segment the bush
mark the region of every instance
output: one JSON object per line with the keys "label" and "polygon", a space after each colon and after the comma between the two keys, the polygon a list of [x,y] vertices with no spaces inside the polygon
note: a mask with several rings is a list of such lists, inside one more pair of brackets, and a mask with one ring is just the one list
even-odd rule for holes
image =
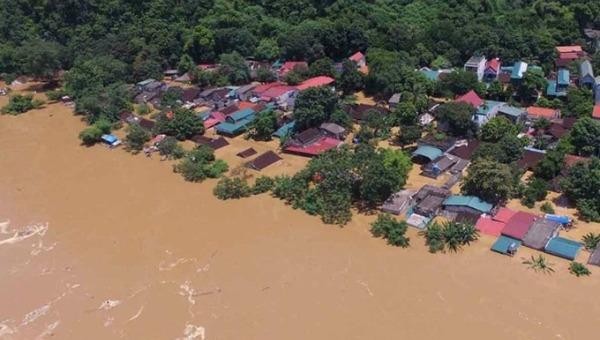
{"label": "bush", "polygon": [[582,240],[584,244],[585,249],[589,251],[593,251],[597,248],[600,243],[600,234],[596,234],[591,232],[586,234],[582,237]]}
{"label": "bush", "polygon": [[179,159],[185,156],[185,150],[178,143],[177,139],[173,137],[168,136],[160,142],[157,146],[160,155],[168,157],[170,159]]}
{"label": "bush", "polygon": [[380,214],[377,219],[377,220],[372,223],[371,233],[376,237],[381,237],[387,240],[389,245],[404,247],[408,247],[410,243],[410,239],[405,236],[407,229],[407,225],[405,221],[397,221],[395,218],[388,214]]}
{"label": "bush", "polygon": [[251,189],[245,181],[240,178],[234,178],[223,177],[219,181],[213,191],[213,194],[218,198],[222,200],[233,199],[237,199],[245,197],[249,197],[251,194]]}
{"label": "bush", "polygon": [[543,212],[549,214],[554,214],[555,212],[553,205],[549,202],[545,202],[541,205],[540,210]]}
{"label": "bush", "polygon": [[267,176],[262,176],[257,178],[253,187],[252,188],[252,195],[256,195],[268,192],[268,191],[273,190],[272,189],[274,185],[274,180],[271,178]]}
{"label": "bush", "polygon": [[92,125],[81,131],[79,135],[79,139],[81,140],[84,145],[89,146],[93,145],[100,141],[103,134],[102,130],[96,126]]}
{"label": "bush", "polygon": [[444,251],[445,247],[443,231],[441,226],[437,223],[433,223],[425,230],[420,233],[426,238],[426,244],[429,248],[429,253],[435,253],[440,251]]}
{"label": "bush", "polygon": [[521,201],[522,204],[532,209],[536,201],[540,201],[545,199],[547,195],[548,185],[543,179],[535,178],[529,182],[524,191]]}
{"label": "bush", "polygon": [[128,132],[126,136],[127,145],[129,150],[135,153],[141,151],[143,148],[145,143],[151,139],[151,135],[143,128],[136,124],[131,124],[128,128]]}
{"label": "bush", "polygon": [[96,123],[92,124],[102,131],[103,134],[108,134],[110,133],[112,129],[112,125],[108,120],[104,119],[99,119]]}
{"label": "bush", "polygon": [[61,99],[63,97],[67,95],[67,91],[61,88],[60,88],[55,90],[47,91],[46,94],[47,98],[51,101],[57,101]]}
{"label": "bush", "polygon": [[200,182],[208,178],[216,178],[220,176],[228,170],[228,164],[221,160],[215,160],[214,151],[210,148],[206,146],[201,146],[186,154],[184,158],[177,164],[173,166],[174,172],[179,173],[183,176],[185,180],[192,182]]}
{"label": "bush", "polygon": [[152,111],[150,107],[145,103],[141,103],[137,108],[137,113],[141,115],[146,115],[150,113]]}
{"label": "bush", "polygon": [[571,263],[569,267],[569,272],[574,275],[578,277],[583,276],[589,276],[591,273],[589,269],[584,265],[580,263],[576,262],[571,262]]}
{"label": "bush", "polygon": [[16,95],[11,97],[8,104],[2,108],[1,112],[4,114],[16,115],[27,112],[27,111],[41,107],[44,103],[42,100],[33,99],[33,95]]}
{"label": "bush", "polygon": [[179,140],[184,140],[198,134],[204,134],[204,127],[202,119],[193,111],[187,109],[179,108],[174,111],[172,119],[171,119],[165,114],[159,114],[154,128],[156,134],[164,134],[175,137]]}
{"label": "bush", "polygon": [[426,230],[420,233],[426,237],[426,245],[429,246],[429,250],[432,254],[447,248],[451,251],[456,252],[466,245],[477,240],[480,235],[474,225],[456,222],[446,222],[442,224],[434,223],[428,226]]}

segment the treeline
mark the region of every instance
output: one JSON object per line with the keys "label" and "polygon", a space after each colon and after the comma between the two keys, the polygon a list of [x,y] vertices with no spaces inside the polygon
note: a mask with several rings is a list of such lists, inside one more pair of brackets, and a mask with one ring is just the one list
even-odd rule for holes
{"label": "treeline", "polygon": [[408,67],[431,65],[437,66],[460,65],[473,53],[502,56],[505,60],[526,59],[550,67],[553,55],[553,47],[558,44],[582,43],[582,28],[600,26],[600,3],[586,0],[558,1],[455,0],[451,1],[432,0],[400,1],[383,0],[373,1],[346,0],[338,1],[285,0],[273,1],[180,0],[175,3],[165,0],[134,1],[126,0],[102,1],[87,0],[45,1],[23,0],[0,0],[0,72],[9,76],[24,74],[50,78],[58,69],[69,69],[82,60],[95,56],[109,55],[125,64],[127,81],[135,81],[150,77],[158,77],[164,68],[174,68],[182,62],[209,63],[219,60],[219,56],[234,52],[261,60],[273,60],[280,58],[313,61],[326,57],[339,60],[358,50],[377,49],[400,53],[402,64]]}

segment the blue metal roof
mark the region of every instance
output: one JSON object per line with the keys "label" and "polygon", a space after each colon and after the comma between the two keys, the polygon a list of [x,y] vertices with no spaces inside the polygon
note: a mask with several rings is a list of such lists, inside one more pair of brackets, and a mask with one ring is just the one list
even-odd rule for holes
{"label": "blue metal roof", "polygon": [[476,114],[483,115],[487,116],[493,109],[500,105],[507,104],[504,102],[488,100],[484,100],[484,105],[481,105],[477,110]]}
{"label": "blue metal roof", "polygon": [[551,239],[545,247],[545,251],[551,254],[564,258],[571,260],[574,260],[582,247],[581,243],[575,241],[560,237],[556,237]]}
{"label": "blue metal roof", "polygon": [[558,85],[557,84],[557,83],[553,81],[549,81],[548,84],[546,91],[546,92],[548,96],[559,97],[566,96],[567,94],[566,88],[565,90],[557,90]]}
{"label": "blue metal roof", "polygon": [[570,82],[570,73],[568,69],[564,69],[564,68],[558,70],[557,79],[557,84],[563,86],[568,86]]}
{"label": "blue metal roof", "polygon": [[496,242],[492,245],[491,250],[504,254],[508,254],[508,251],[511,246],[511,245],[516,248],[518,248],[522,245],[522,241],[506,236],[502,235],[495,241]]}
{"label": "blue metal roof", "polygon": [[293,130],[295,125],[295,121],[291,121],[293,122],[289,122],[280,127],[278,130],[273,133],[273,136],[280,138],[287,136],[291,134]]}
{"label": "blue metal roof", "polygon": [[549,214],[545,214],[545,219],[563,224],[568,224],[572,221],[571,220],[568,216],[562,215]]}
{"label": "blue metal roof", "polygon": [[227,117],[227,121],[233,121],[234,123],[241,120],[248,118],[250,116],[254,115],[255,111],[254,110],[250,108],[246,108],[235,112],[230,115]]}
{"label": "blue metal roof", "polygon": [[479,211],[483,213],[488,213],[492,210],[493,206],[492,204],[486,202],[475,196],[466,196],[454,195],[449,197],[444,201],[443,206],[465,206]]}
{"label": "blue metal roof", "polygon": [[420,70],[421,73],[428,79],[432,81],[437,81],[439,78],[439,71],[433,70]]}
{"label": "blue metal roof", "polygon": [[500,113],[506,114],[510,116],[517,117],[517,118],[523,115],[525,111],[524,109],[510,105],[503,105],[499,110]]}
{"label": "blue metal roof", "polygon": [[414,151],[412,155],[413,157],[417,156],[421,156],[427,158],[431,161],[432,161],[437,158],[443,154],[442,150],[439,149],[431,146],[425,145],[421,145]]}
{"label": "blue metal roof", "polygon": [[234,123],[228,122],[223,122],[217,125],[216,128],[217,132],[226,134],[231,135],[242,133],[250,123],[254,120],[255,116],[254,115],[238,121]]}
{"label": "blue metal roof", "polygon": [[115,136],[111,134],[105,134],[101,136],[101,138],[102,140],[107,143],[112,144],[118,141],[118,138]]}

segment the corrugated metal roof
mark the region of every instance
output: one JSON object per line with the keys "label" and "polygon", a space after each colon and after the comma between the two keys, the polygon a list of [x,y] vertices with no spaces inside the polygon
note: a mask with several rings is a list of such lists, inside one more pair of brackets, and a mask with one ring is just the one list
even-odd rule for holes
{"label": "corrugated metal roof", "polygon": [[564,258],[571,260],[574,260],[582,247],[581,243],[575,241],[560,237],[556,237],[551,239],[545,247],[545,251],[551,254]]}
{"label": "corrugated metal roof", "polygon": [[592,65],[589,60],[584,60],[580,65],[580,77],[582,77],[589,76],[594,77],[594,75]]}
{"label": "corrugated metal roof", "polygon": [[437,158],[443,154],[442,150],[439,149],[431,146],[425,145],[421,145],[414,151],[412,155],[413,157],[417,156],[421,156],[427,158],[431,161],[435,160]]}
{"label": "corrugated metal roof", "polygon": [[479,198],[475,196],[466,196],[454,195],[447,198],[444,202],[444,206],[464,206],[469,207],[482,212],[483,213],[489,213],[493,207],[493,205],[484,201]]}
{"label": "corrugated metal roof", "polygon": [[557,84],[560,85],[564,86],[568,86],[570,82],[570,73],[568,69],[566,69],[562,68],[558,70],[557,79]]}
{"label": "corrugated metal roof", "polygon": [[508,254],[508,251],[511,246],[511,245],[516,248],[519,248],[521,245],[521,241],[518,240],[513,238],[502,235],[496,240],[491,249],[502,254]]}

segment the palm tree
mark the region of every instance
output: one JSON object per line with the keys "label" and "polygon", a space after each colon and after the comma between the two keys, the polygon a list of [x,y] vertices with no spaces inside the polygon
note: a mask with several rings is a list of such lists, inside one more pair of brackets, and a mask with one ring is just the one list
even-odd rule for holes
{"label": "palm tree", "polygon": [[479,235],[477,229],[473,225],[459,222],[446,222],[443,226],[443,233],[445,242],[447,246],[450,251],[456,252],[461,249],[463,245],[468,245],[478,239]]}
{"label": "palm tree", "polygon": [[596,234],[590,232],[583,236],[582,239],[583,242],[586,250],[590,251],[594,251],[598,246],[600,243],[600,234]]}
{"label": "palm tree", "polygon": [[523,261],[523,264],[527,264],[528,265],[530,269],[532,269],[537,272],[542,272],[546,274],[553,273],[554,269],[552,268],[553,264],[549,263],[543,255],[539,255],[536,257],[532,255],[530,259],[528,260]]}

